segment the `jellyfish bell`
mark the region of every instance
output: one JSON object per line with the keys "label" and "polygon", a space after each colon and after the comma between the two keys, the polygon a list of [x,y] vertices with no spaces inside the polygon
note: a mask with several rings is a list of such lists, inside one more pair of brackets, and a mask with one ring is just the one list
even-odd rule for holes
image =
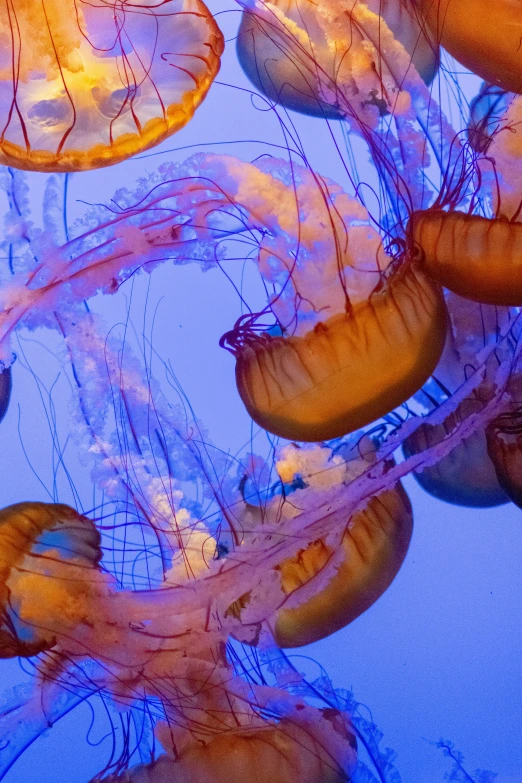
{"label": "jellyfish bell", "polygon": [[303,336],[274,337],[267,335],[229,333],[225,338],[236,355],[236,380],[239,393],[247,410],[255,422],[273,434],[295,441],[321,441],[336,438],[365,426],[400,405],[420,388],[433,371],[443,350],[447,323],[446,309],[440,289],[416,266],[408,265],[391,276],[380,291],[369,296],[367,300],[354,305],[351,312],[337,315],[317,324]]}
{"label": "jellyfish bell", "polygon": [[42,3],[26,2],[0,12],[0,34],[3,56],[0,66],[0,155],[2,164],[44,172],[85,170],[115,164],[157,144],[185,125],[205,96],[218,70],[224,39],[202,0],[169,0],[159,5],[152,0],[121,5],[113,2],[75,3],[70,0],[46,0]]}
{"label": "jellyfish bell", "polygon": [[[509,498],[499,482],[494,464],[489,457],[485,431],[478,430],[463,439],[445,456],[434,464],[413,473],[414,477],[423,489],[431,495],[443,501],[454,505],[479,508],[495,507],[509,502]],[[489,389],[485,385],[463,400],[457,408],[439,424],[423,424],[403,442],[403,450],[406,458],[434,447],[440,443],[470,416],[480,412],[489,398]]]}
{"label": "jellyfish bell", "polygon": [[312,710],[302,705],[308,716],[308,722],[284,718],[277,723],[269,722],[263,728],[241,729],[208,737],[205,741],[191,743],[178,754],[175,760],[169,756],[163,756],[155,761],[132,768],[125,773],[104,778],[109,783],[195,783],[243,783],[250,780],[259,783],[348,783],[355,768],[357,743],[347,718],[335,709]]}
{"label": "jellyfish bell", "polygon": [[2,622],[0,630],[0,657],[6,658],[18,656],[28,657],[53,647],[56,642],[56,628],[75,623],[74,601],[81,603],[82,585],[88,572],[97,567],[101,558],[100,536],[92,522],[66,505],[35,502],[24,502],[0,509],[0,598],[2,606]]}
{"label": "jellyfish bell", "polygon": [[486,218],[481,215],[435,209],[415,212],[410,219],[408,231],[412,242],[420,257],[422,266],[434,280],[458,295],[481,303],[502,306],[522,306],[522,223],[513,222],[503,218]]}
{"label": "jellyfish bell", "polygon": [[9,405],[12,387],[12,383],[11,368],[4,368],[0,375],[0,421],[3,419],[7,412]]}
{"label": "jellyfish bell", "polygon": [[[412,509],[407,495],[400,483],[395,487],[372,497],[364,509],[354,514],[341,541],[342,555],[341,562],[327,585],[311,598],[294,608],[282,608],[277,613],[274,625],[274,637],[280,647],[295,647],[305,645],[326,637],[349,624],[369,608],[388,588],[396,576],[406,556],[413,529]],[[332,549],[319,540],[279,566],[283,592],[289,596],[324,569],[333,554]]]}
{"label": "jellyfish bell", "polygon": [[[313,732],[284,719],[275,726],[249,733],[238,733],[218,736],[212,741],[202,746],[193,745],[185,750],[172,767],[180,783],[190,783],[195,780],[205,783],[242,783],[246,780],[255,780],[259,783],[347,783],[354,766],[355,748],[354,736],[350,745],[352,761],[348,769],[342,767],[323,744],[326,736],[316,739]],[[333,725],[328,721],[329,731],[335,731]],[[326,723],[328,719],[320,718]]]}
{"label": "jellyfish bell", "polygon": [[[371,497],[362,509],[352,514],[336,547],[319,538],[274,568],[279,577],[283,601],[269,622],[274,639],[279,647],[286,648],[302,646],[326,637],[350,623],[370,607],[388,588],[396,576],[405,558],[412,535],[413,523],[411,504],[401,484],[396,485]],[[290,494],[272,498],[254,522],[282,524],[286,516],[294,517],[306,506],[308,497],[348,484],[375,464],[375,444],[364,436],[341,454],[333,455],[331,449],[318,446],[303,448],[290,444],[281,450],[276,466],[281,479],[287,482],[299,475],[302,485]],[[246,594],[227,610],[241,621],[243,610],[250,604],[251,596]],[[243,641],[255,644],[259,642],[260,626],[246,627]],[[249,519],[242,515],[241,519],[247,542],[250,538],[248,533]],[[302,598],[302,588],[308,593]],[[247,512],[252,515],[252,504]],[[286,606],[292,600],[294,606]]]}
{"label": "jellyfish bell", "polygon": [[[341,119],[342,111],[321,98],[321,78],[329,78],[328,69],[332,57],[328,51],[323,33],[314,18],[314,5],[308,0],[292,0],[288,2],[275,4],[271,12],[257,13],[255,7],[243,11],[237,39],[237,55],[243,71],[258,90],[272,101],[292,110],[308,115],[331,119]],[[320,73],[326,69],[328,75]],[[298,26],[300,21],[304,29]]]}
{"label": "jellyfish bell", "polygon": [[520,49],[520,30],[522,23],[522,10],[519,4],[508,0],[497,0],[493,3],[489,0],[413,0],[419,11],[425,18],[435,38],[454,57],[463,65],[491,84],[498,85],[504,90],[519,93],[522,89],[522,53]]}
{"label": "jellyfish bell", "polygon": [[[245,3],[237,40],[238,59],[245,73],[259,91],[275,102],[287,108],[304,114],[337,120],[345,115],[345,109],[334,100],[339,69],[345,68],[355,49],[361,51],[355,54],[360,69],[365,58],[363,40],[369,45],[360,26],[352,16],[353,8],[347,6],[345,14],[340,15],[338,6],[326,4],[319,5],[309,0],[279,0],[273,3]],[[370,0],[367,4],[369,11],[382,18],[384,22],[411,57],[412,64],[427,84],[433,80],[438,68],[438,47],[415,10],[399,0],[387,0],[383,3]],[[323,18],[336,23],[338,35],[335,40],[323,23]],[[377,48],[377,62],[372,63],[373,70],[381,72],[384,66]],[[357,67],[353,68],[353,78],[357,80]],[[362,78],[362,92],[367,86]],[[334,97],[325,97],[329,91]],[[370,88],[367,99],[372,97]]]}

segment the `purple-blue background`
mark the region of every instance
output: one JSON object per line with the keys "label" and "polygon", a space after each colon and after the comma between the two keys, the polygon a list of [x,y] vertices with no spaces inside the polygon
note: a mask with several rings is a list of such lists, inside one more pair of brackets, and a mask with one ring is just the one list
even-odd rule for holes
{"label": "purple-blue background", "polygon": [[[406,483],[415,511],[415,533],[405,565],[390,589],[365,615],[334,636],[300,652],[324,665],[337,686],[353,688],[356,698],[368,706],[388,745],[396,751],[403,783],[440,783],[451,766],[429,742],[448,737],[464,753],[468,769],[485,768],[498,772],[497,783],[519,783],[522,776],[522,512],[512,505],[485,511],[463,509],[436,502],[409,479]],[[218,348],[218,340],[239,314],[238,296],[218,270],[202,274],[198,268],[159,268],[151,277],[146,332],[155,316],[153,343],[163,358],[170,362],[198,417],[204,422],[215,445],[236,452],[250,437],[250,423],[235,390],[232,356]],[[217,83],[189,126],[149,155],[105,171],[74,175],[70,180],[70,215],[80,215],[84,207],[77,200],[108,201],[119,184],[132,185],[136,178],[165,160],[185,158],[190,152],[177,149],[192,144],[250,159],[267,150],[266,143],[286,144],[277,117],[241,88],[251,89],[236,63],[233,41],[228,46]],[[28,499],[49,500],[43,484],[52,489],[52,440],[37,384],[26,366],[30,365],[48,390],[59,373],[52,334],[22,334],[14,376],[14,391],[10,411],[1,426],[3,448],[0,453],[0,505]],[[86,783],[103,764],[110,742],[95,747],[85,742],[91,715],[85,706],[67,718],[27,752],[4,780],[9,783]],[[330,129],[321,121],[292,114],[292,121],[312,165],[344,184]],[[124,318],[132,294],[130,285],[118,296],[94,303],[110,325]],[[65,443],[69,389],[62,377],[53,392],[58,431]],[[90,494],[88,468],[77,463],[73,443],[66,449],[66,461],[88,507]],[[135,326],[141,332],[147,277],[134,284],[131,307]],[[0,665],[0,683],[4,688],[23,677],[16,661]],[[231,39],[240,18],[236,10],[218,16],[218,21]],[[31,175],[31,196],[36,210],[42,197],[43,175]],[[245,272],[245,290],[253,303],[259,294],[254,271]],[[97,722],[89,738],[92,744],[101,741],[107,727]],[[362,150],[357,161],[361,171],[371,173]],[[209,4],[213,11],[231,7],[215,0]],[[478,82],[468,80],[471,92]],[[339,125],[332,130],[341,139]]]}

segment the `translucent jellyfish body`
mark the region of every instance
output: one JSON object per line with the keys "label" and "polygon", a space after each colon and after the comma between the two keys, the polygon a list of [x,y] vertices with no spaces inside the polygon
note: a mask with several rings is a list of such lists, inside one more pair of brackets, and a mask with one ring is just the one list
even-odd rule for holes
{"label": "translucent jellyfish body", "polygon": [[408,266],[391,277],[385,284],[383,290],[371,295],[367,301],[354,306],[352,312],[336,316],[318,324],[303,336],[278,337],[252,335],[236,348],[236,379],[239,393],[251,417],[268,431],[291,440],[306,441],[328,440],[359,429],[401,404],[419,389],[433,371],[442,353],[446,331],[446,311],[441,291],[416,266]]}
{"label": "translucent jellyfish body", "polygon": [[2,163],[40,171],[72,171],[102,167],[121,161],[160,142],[186,124],[204,97],[218,70],[223,44],[222,35],[202,0],[172,0],[159,4],[149,0],[143,3],[87,2],[74,3],[70,0],[46,0],[42,3],[26,1],[0,11],[0,154]]}
{"label": "translucent jellyfish body", "polygon": [[3,419],[8,409],[10,400],[12,384],[11,369],[6,367],[0,375],[0,421]]}
{"label": "translucent jellyfish body", "polygon": [[0,599],[2,607],[2,624],[0,630],[0,657],[31,656],[54,647],[57,630],[71,629],[84,618],[82,607],[89,583],[89,572],[98,565],[101,555],[99,533],[90,521],[65,505],[28,502],[7,507],[0,511]]}
{"label": "translucent jellyfish body", "polygon": [[246,3],[237,39],[237,50],[240,63],[253,84],[272,101],[301,113],[330,118],[338,118],[346,115],[346,84],[350,84],[354,95],[360,93],[359,100],[378,107],[384,73],[389,77],[387,51],[384,42],[381,52],[373,34],[365,28],[365,14],[369,14],[378,28],[381,15],[386,32],[390,30],[411,58],[410,62],[426,82],[431,82],[438,67],[438,49],[414,8],[398,0],[354,4],[314,3],[309,0],[278,0],[274,2]]}
{"label": "translucent jellyfish body", "polygon": [[522,11],[518,3],[507,0],[498,0],[494,2],[487,0],[413,0],[420,12],[424,14],[435,37],[459,62],[490,83],[512,92],[520,92],[522,88],[522,53],[520,49],[520,31],[522,24]]}

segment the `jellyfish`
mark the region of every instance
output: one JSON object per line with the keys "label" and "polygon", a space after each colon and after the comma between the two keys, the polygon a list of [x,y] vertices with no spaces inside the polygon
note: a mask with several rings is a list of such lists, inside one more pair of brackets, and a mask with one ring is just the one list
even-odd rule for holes
{"label": "jellyfish", "polygon": [[0,21],[1,58],[0,81],[1,163],[38,171],[79,171],[115,164],[159,143],[185,125],[205,96],[218,71],[224,38],[202,0],[170,1],[159,5],[152,2],[119,5],[115,3],[74,3],[67,0],[47,0],[3,9]]}
{"label": "jellyfish", "polygon": [[[239,393],[251,417],[266,430],[290,440],[311,441],[332,439],[356,430],[381,417],[410,397],[431,375],[442,353],[446,327],[446,314],[440,292],[413,267],[397,275],[383,291],[372,295],[367,302],[354,307],[353,312],[317,325],[304,336],[279,337],[236,334],[228,334],[227,338],[236,356],[236,379]],[[380,367],[378,385],[373,384],[373,369]]]}
{"label": "jellyfish", "polygon": [[[32,244],[53,261],[37,266],[3,291],[4,317],[0,317],[0,335],[6,352],[13,322],[30,322],[36,305],[44,311],[59,301],[65,290],[80,301],[102,290],[116,292],[119,282],[138,269],[151,270],[164,260],[186,263],[189,256],[207,267],[225,238],[257,234],[258,266],[265,281],[276,289],[265,312],[283,332],[280,337],[257,331],[255,314],[241,319],[221,342],[236,356],[236,380],[239,393],[252,418],[267,430],[290,440],[313,441],[335,438],[366,425],[407,400],[429,378],[443,351],[447,318],[442,292],[413,260],[395,269],[363,206],[331,182],[301,167],[274,160],[254,166],[226,156],[197,156],[183,165],[161,171],[166,183],[155,188],[156,176],[143,183],[144,200],[136,207],[123,208],[94,232],[91,228],[58,247],[49,247],[49,235],[40,237]],[[374,367],[380,367],[379,384],[373,384]],[[300,211],[309,215],[304,232]],[[185,186],[185,171],[194,179],[191,185]],[[318,253],[324,261],[319,268],[313,264]]]}
{"label": "jellyfish", "polygon": [[[432,278],[453,292],[477,302],[501,306],[519,306],[522,301],[522,287],[519,256],[520,230],[519,214],[522,195],[518,184],[520,135],[518,131],[518,121],[521,100],[517,97],[507,103],[491,134],[485,157],[471,162],[471,168],[475,175],[466,184],[472,187],[473,200],[469,209],[464,211],[470,195],[456,183],[454,192],[437,200],[430,208],[411,212],[408,228],[409,239],[422,266]],[[481,210],[475,208],[479,195],[485,203]]]}
{"label": "jellyfish", "polygon": [[351,779],[335,762],[326,748],[333,743],[329,739],[327,730],[340,733],[344,730],[355,748],[356,743],[355,736],[344,729],[341,716],[331,709],[321,711],[322,731],[316,738],[298,725],[283,719],[278,725],[242,734],[238,732],[219,736],[203,746],[191,746],[175,761],[164,756],[149,764],[137,767],[122,775],[104,778],[113,783],[160,783],[164,781],[175,780],[184,783],[195,780],[205,783],[240,783],[246,779],[262,782],[287,783],[291,781],[302,783],[346,783]]}
{"label": "jellyfish", "polygon": [[[0,658],[31,657],[54,646],[59,627],[63,634],[84,620],[84,596],[89,590],[89,574],[99,563],[101,556],[99,532],[90,520],[80,515],[73,509],[62,504],[49,504],[38,502],[23,502],[0,510],[2,626],[0,632]],[[49,603],[53,606],[54,611],[49,612]]]}
{"label": "jellyfish", "polygon": [[522,88],[522,65],[518,32],[521,21],[520,10],[517,5],[504,0],[492,4],[486,0],[414,0],[414,4],[425,18],[435,38],[454,57],[463,65],[490,83],[512,92],[520,92]]}
{"label": "jellyfish", "polygon": [[[285,107],[305,114],[337,120],[345,115],[341,97],[335,95],[339,88],[338,80],[342,69],[351,70],[353,81],[360,79],[360,88],[368,97],[368,104],[378,108],[381,100],[379,78],[371,90],[371,68],[381,75],[387,71],[387,63],[370,35],[366,35],[356,7],[347,5],[345,15],[339,16],[339,6],[327,4],[319,6],[307,0],[274,3],[245,3],[237,38],[237,53],[240,64],[251,81],[268,99]],[[434,78],[438,65],[438,53],[436,44],[414,8],[395,0],[383,3],[369,2],[366,10],[383,20],[410,56],[410,64],[428,84]],[[335,20],[337,28],[335,38],[332,42],[327,25]]]}
{"label": "jellyfish", "polygon": [[[455,505],[484,508],[497,506],[507,503],[509,499],[499,482],[495,468],[489,456],[484,433],[477,432],[466,438],[446,457],[435,464],[414,475],[425,491],[441,500]],[[481,397],[482,389],[466,398],[454,412],[439,425],[424,425],[404,442],[404,452],[407,457],[441,441],[445,434],[458,427],[461,422],[481,408],[483,404]]]}
{"label": "jellyfish", "polygon": [[[502,356],[506,362],[510,361],[511,352],[507,337],[511,324],[509,311],[487,306],[480,306],[449,293],[446,298],[451,324],[443,356],[434,373],[434,378],[438,387],[439,397],[453,394],[466,383],[466,375],[474,365],[481,352],[486,355],[495,346],[496,356],[487,358],[483,376],[456,405],[449,415],[432,424],[423,424],[402,443],[405,456],[419,453],[443,440],[446,434],[459,428],[470,417],[479,413],[491,398],[496,360]],[[413,474],[425,491],[441,500],[456,505],[487,508],[507,503],[509,499],[498,479],[495,467],[488,453],[489,449],[484,430],[476,430],[471,436],[462,438],[457,446],[445,458]],[[498,329],[504,330],[504,339],[499,339]]]}
{"label": "jellyfish", "polygon": [[[257,330],[254,318],[241,318],[222,342],[236,357],[236,380],[239,393],[251,417],[266,430],[291,440],[314,441],[336,438],[364,426],[406,400],[429,377],[441,355],[446,332],[446,311],[441,293],[415,264],[405,264],[393,273],[391,259],[385,255],[377,233],[359,223],[369,223],[368,213],[331,183],[314,180],[304,171],[297,174],[304,183],[297,189],[297,206],[293,192],[287,191],[286,200],[292,199],[291,213],[280,218],[273,211],[283,187],[270,173],[252,170],[252,180],[264,195],[264,204],[256,192],[241,191],[245,208],[250,200],[257,213],[264,205],[272,235],[262,239],[259,261],[261,272],[268,281],[280,284],[281,294],[273,296],[270,307],[283,331],[280,336]],[[304,232],[295,207],[310,216]],[[373,369],[378,365],[381,375],[378,384],[373,384]],[[289,253],[287,235],[294,236],[296,249]],[[313,267],[314,257],[321,252],[321,267]]]}
{"label": "jellyfish", "polygon": [[453,211],[430,210],[412,215],[410,226],[412,240],[420,250],[423,266],[432,278],[455,293],[481,303],[503,306],[520,306],[522,302],[522,270],[520,262],[520,249],[522,245],[522,228],[520,224],[510,222],[504,219],[492,219],[479,215]]}
{"label": "jellyfish", "polygon": [[[354,620],[374,603],[387,589],[397,574],[408,550],[413,528],[412,510],[407,494],[399,483],[393,487],[373,496],[364,508],[349,519],[337,552],[320,538],[298,552],[296,556],[284,560],[276,567],[286,601],[297,591],[306,592],[306,585],[320,575],[332,560],[335,564],[335,575],[320,589],[315,588],[308,598],[294,608],[280,607],[271,620],[275,642],[282,648],[302,646],[330,635]],[[350,450],[345,444],[342,457],[326,447],[303,449],[290,445],[282,450],[276,468],[284,486],[293,486],[288,480],[300,476],[300,484],[293,489],[290,501],[278,493],[262,508],[246,501],[243,514],[236,507],[234,516],[245,536],[252,524],[266,524],[296,513],[310,488],[322,488],[352,481],[375,461],[375,445],[368,439],[356,443]],[[227,610],[239,618],[251,596],[245,595]],[[252,629],[253,637],[244,637],[251,643],[259,639],[260,627]]]}

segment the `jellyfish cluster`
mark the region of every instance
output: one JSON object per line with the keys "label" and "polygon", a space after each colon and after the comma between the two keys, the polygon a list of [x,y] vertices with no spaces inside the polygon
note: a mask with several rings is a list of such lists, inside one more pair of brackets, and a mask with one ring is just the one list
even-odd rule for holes
{"label": "jellyfish cluster", "polygon": [[[252,109],[276,116],[285,142],[249,158],[209,149],[151,164],[136,183],[102,194],[70,220],[66,209],[69,179],[140,156],[184,128],[216,85],[224,43],[220,17],[199,0],[125,1],[16,0],[0,10],[0,186],[5,204],[0,269],[0,419],[10,414],[11,385],[23,384],[18,339],[25,334],[50,335],[71,395],[67,414],[70,437],[99,500],[24,497],[0,511],[0,658],[25,660],[31,678],[5,695],[0,711],[0,781],[28,747],[80,704],[97,698],[126,726],[125,739],[91,783],[398,783],[399,774],[350,694],[300,672],[288,651],[324,639],[359,617],[385,593],[403,565],[413,533],[413,510],[402,480],[412,474],[425,492],[447,503],[476,509],[522,503],[522,10],[508,0],[244,0],[227,10],[235,20],[235,35],[226,41],[251,84]],[[175,372],[163,363],[163,384],[152,373],[153,345],[141,352],[97,311],[99,301],[116,301],[162,266],[191,265],[223,274],[237,293],[237,307],[216,349],[233,355],[237,393],[256,433],[267,434],[233,457],[215,443],[176,385]],[[313,165],[292,124],[297,112],[329,130],[339,163],[335,180]],[[259,297],[250,303],[236,280],[245,268],[255,277]],[[440,744],[455,765],[453,780],[470,780],[451,744]],[[46,174],[41,198],[35,199],[30,171]],[[475,95],[467,95],[462,73],[474,75]]]}

